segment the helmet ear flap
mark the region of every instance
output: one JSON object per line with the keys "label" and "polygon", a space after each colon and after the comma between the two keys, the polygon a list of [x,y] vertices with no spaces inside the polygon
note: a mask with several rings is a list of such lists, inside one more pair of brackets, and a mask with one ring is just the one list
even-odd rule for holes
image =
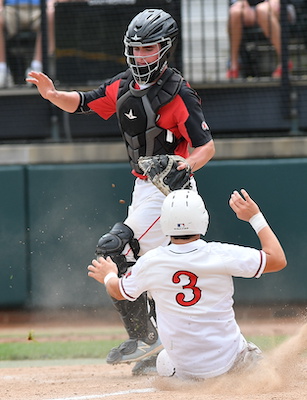
{"label": "helmet ear flap", "polygon": [[176,49],[178,42],[178,36],[176,35],[175,37],[171,38],[172,44],[170,50],[167,55],[169,59],[170,57],[171,59],[171,57],[174,53]]}

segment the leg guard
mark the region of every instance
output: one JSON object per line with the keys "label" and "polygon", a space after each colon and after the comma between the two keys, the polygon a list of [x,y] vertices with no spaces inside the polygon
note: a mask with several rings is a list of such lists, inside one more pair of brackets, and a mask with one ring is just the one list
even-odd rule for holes
{"label": "leg guard", "polygon": [[[130,339],[140,339],[149,345],[157,341],[158,335],[157,331],[152,320],[153,318],[155,321],[155,316],[154,305],[152,302],[148,304],[147,298],[147,294],[143,293],[136,301],[132,302],[125,300],[119,300],[112,299],[114,303],[115,307],[120,314],[124,325]],[[150,310],[148,312],[148,305],[150,306]]]}
{"label": "leg guard", "polygon": [[[148,301],[146,293],[143,293],[136,301],[132,302],[125,300],[120,301],[112,299],[115,307],[119,313],[129,337],[129,339],[123,343],[117,348],[112,349],[107,358],[107,363],[112,364],[123,362],[128,362],[137,361],[154,354],[161,350],[161,345],[154,322],[156,318],[153,299]],[[135,259],[137,259],[140,248],[137,239],[134,238],[134,233],[129,226],[122,223],[116,223],[111,230],[99,239],[96,249],[96,257],[105,257],[110,256],[117,265],[119,272],[119,277],[126,273],[127,269],[135,263],[133,262],[128,262],[122,253],[126,245],[129,244],[133,252]]]}
{"label": "leg guard", "polygon": [[[128,334],[130,338],[117,347],[110,350],[106,360],[108,364],[128,363],[146,361],[149,357],[153,357],[160,352],[163,347],[161,343],[155,326],[152,320],[152,316],[154,312],[148,312],[148,303],[146,293],[143,293],[136,301],[130,302],[127,300],[118,301],[113,299],[115,306],[119,312]],[[138,364],[136,374],[140,374],[141,369],[144,373],[142,365]],[[152,308],[155,304],[151,303],[150,307]]]}

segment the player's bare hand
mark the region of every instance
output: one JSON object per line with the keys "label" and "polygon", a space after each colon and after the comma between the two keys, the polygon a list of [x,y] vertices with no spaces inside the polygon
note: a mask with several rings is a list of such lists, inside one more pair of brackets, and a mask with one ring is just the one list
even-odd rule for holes
{"label": "player's bare hand", "polygon": [[97,259],[92,260],[92,264],[87,267],[88,271],[88,276],[93,278],[99,282],[103,284],[105,276],[109,273],[112,272],[118,273],[117,265],[112,261],[111,257],[107,257],[105,260],[103,257],[99,257],[98,261]]}
{"label": "player's bare hand", "polygon": [[231,195],[229,202],[230,207],[231,207],[236,214],[239,219],[248,222],[252,216],[260,212],[258,205],[255,202],[249,195],[245,189],[241,189],[240,194],[238,191],[234,191]]}
{"label": "player's bare hand", "polygon": [[33,71],[29,72],[28,77],[26,81],[32,84],[36,85],[42,97],[49,100],[56,90],[52,81],[48,76],[41,72],[38,72]]}

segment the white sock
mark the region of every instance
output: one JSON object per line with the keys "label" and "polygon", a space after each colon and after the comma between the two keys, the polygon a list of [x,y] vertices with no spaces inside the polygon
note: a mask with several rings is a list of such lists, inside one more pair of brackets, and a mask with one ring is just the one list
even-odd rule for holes
{"label": "white sock", "polygon": [[7,63],[5,62],[0,62],[0,71],[6,71],[7,69]]}
{"label": "white sock", "polygon": [[36,60],[32,60],[31,65],[31,69],[35,71],[42,71],[42,63],[40,61]]}

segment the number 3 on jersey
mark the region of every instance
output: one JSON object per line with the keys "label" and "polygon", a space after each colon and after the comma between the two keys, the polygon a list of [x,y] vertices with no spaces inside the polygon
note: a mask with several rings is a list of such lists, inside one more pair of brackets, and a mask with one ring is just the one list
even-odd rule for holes
{"label": "number 3 on jersey", "polygon": [[181,282],[182,276],[186,276],[189,280],[188,284],[182,286],[183,289],[188,289],[192,290],[193,296],[193,298],[187,301],[185,301],[186,294],[182,293],[178,293],[176,296],[176,300],[179,305],[187,307],[187,306],[191,306],[195,304],[200,300],[201,296],[201,290],[200,288],[196,286],[198,278],[196,275],[191,272],[187,271],[178,271],[174,274],[172,279],[173,283],[178,284]]}

